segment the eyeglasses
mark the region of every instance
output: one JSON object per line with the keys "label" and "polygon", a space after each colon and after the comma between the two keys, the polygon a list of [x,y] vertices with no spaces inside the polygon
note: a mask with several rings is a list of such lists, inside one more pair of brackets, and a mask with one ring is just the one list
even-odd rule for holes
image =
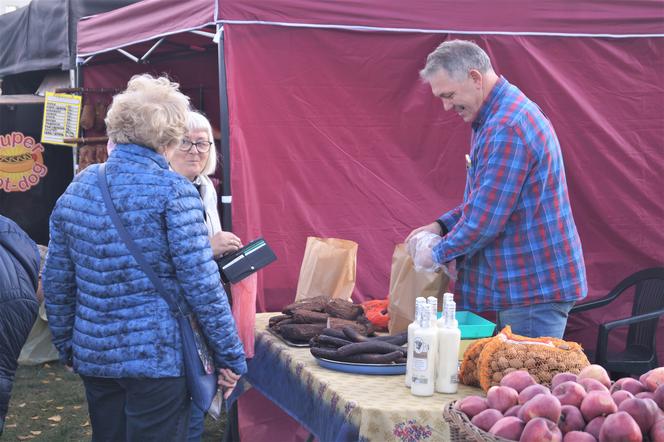
{"label": "eyeglasses", "polygon": [[194,142],[185,139],[178,147],[179,150],[187,152],[191,151],[191,148],[195,146],[198,152],[203,153],[208,152],[212,144],[211,142],[207,141],[200,141]]}

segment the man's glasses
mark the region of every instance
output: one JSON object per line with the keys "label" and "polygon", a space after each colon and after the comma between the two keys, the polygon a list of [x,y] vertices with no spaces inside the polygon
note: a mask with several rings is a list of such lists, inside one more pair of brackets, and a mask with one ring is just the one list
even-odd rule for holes
{"label": "man's glasses", "polygon": [[191,151],[191,148],[195,146],[198,152],[203,153],[208,152],[212,144],[211,142],[207,141],[200,141],[194,142],[185,139],[178,147],[179,150],[187,152]]}

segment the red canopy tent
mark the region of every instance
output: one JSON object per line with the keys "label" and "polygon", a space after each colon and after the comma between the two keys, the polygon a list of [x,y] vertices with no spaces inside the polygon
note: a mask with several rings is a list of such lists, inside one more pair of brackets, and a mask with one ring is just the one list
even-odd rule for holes
{"label": "red canopy tent", "polygon": [[[392,249],[413,227],[428,223],[461,200],[465,176],[464,157],[469,145],[469,127],[454,115],[447,115],[417,75],[428,53],[446,38],[472,38],[490,54],[496,70],[534,99],[553,122],[561,141],[574,214],[583,244],[591,298],[602,296],[621,279],[636,270],[664,264],[664,197],[664,33],[664,2],[657,0],[587,1],[507,1],[389,0],[320,2],[313,0],[148,0],[79,22],[78,47],[85,87],[112,87],[124,84],[133,73],[169,72],[220,127],[225,164],[225,226],[230,224],[230,188],[233,196],[233,230],[247,241],[262,234],[275,249],[279,261],[262,271],[258,308],[274,311],[293,299],[307,236],[339,237],[359,242],[356,300],[386,297]],[[627,299],[617,306],[571,318],[567,336],[593,349],[595,333],[587,325],[631,315]],[[218,47],[210,37],[224,27]],[[660,360],[664,360],[664,340],[659,340]]]}

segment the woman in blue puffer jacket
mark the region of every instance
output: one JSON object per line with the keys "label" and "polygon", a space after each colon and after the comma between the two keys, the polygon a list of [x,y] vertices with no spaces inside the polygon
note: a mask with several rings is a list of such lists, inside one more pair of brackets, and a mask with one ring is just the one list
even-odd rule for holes
{"label": "woman in blue puffer jacket", "polygon": [[[178,326],[167,305],[122,241],[107,213],[97,181],[97,165],[92,165],[78,175],[58,201],[50,219],[50,244],[43,277],[46,306],[54,342],[63,362],[80,374],[85,384],[94,440],[164,441],[185,440],[190,403],[184,376],[182,346]],[[113,203],[123,223],[168,291],[196,316],[222,375],[220,382],[228,391],[246,370],[245,357],[213,257],[204,220],[203,208],[197,191],[187,179],[169,170],[165,154],[181,142],[186,129],[188,99],[167,79],[140,75],[131,79],[125,92],[115,96],[106,118],[107,131],[110,139],[117,144],[106,164],[106,172]]]}
{"label": "woman in blue puffer jacket", "polygon": [[17,224],[8,218],[0,215],[0,435],[2,434],[15,374],[18,365],[17,361],[21,350],[35,321],[39,306],[36,296],[38,285],[39,255],[36,244],[29,237]]}

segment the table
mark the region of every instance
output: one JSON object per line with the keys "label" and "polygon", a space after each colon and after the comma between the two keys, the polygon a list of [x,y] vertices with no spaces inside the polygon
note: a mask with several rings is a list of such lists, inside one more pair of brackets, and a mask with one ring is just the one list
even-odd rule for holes
{"label": "table", "polygon": [[277,337],[266,331],[268,319],[277,313],[259,313],[256,318],[255,356],[249,363],[247,378],[251,385],[309,430],[322,442],[346,440],[351,441],[440,441],[449,440],[449,429],[441,414],[447,402],[474,394],[484,395],[479,388],[460,385],[457,394],[435,394],[431,397],[414,397],[404,385],[404,375],[388,376],[360,375],[338,372],[320,367],[307,348],[290,347]]}

